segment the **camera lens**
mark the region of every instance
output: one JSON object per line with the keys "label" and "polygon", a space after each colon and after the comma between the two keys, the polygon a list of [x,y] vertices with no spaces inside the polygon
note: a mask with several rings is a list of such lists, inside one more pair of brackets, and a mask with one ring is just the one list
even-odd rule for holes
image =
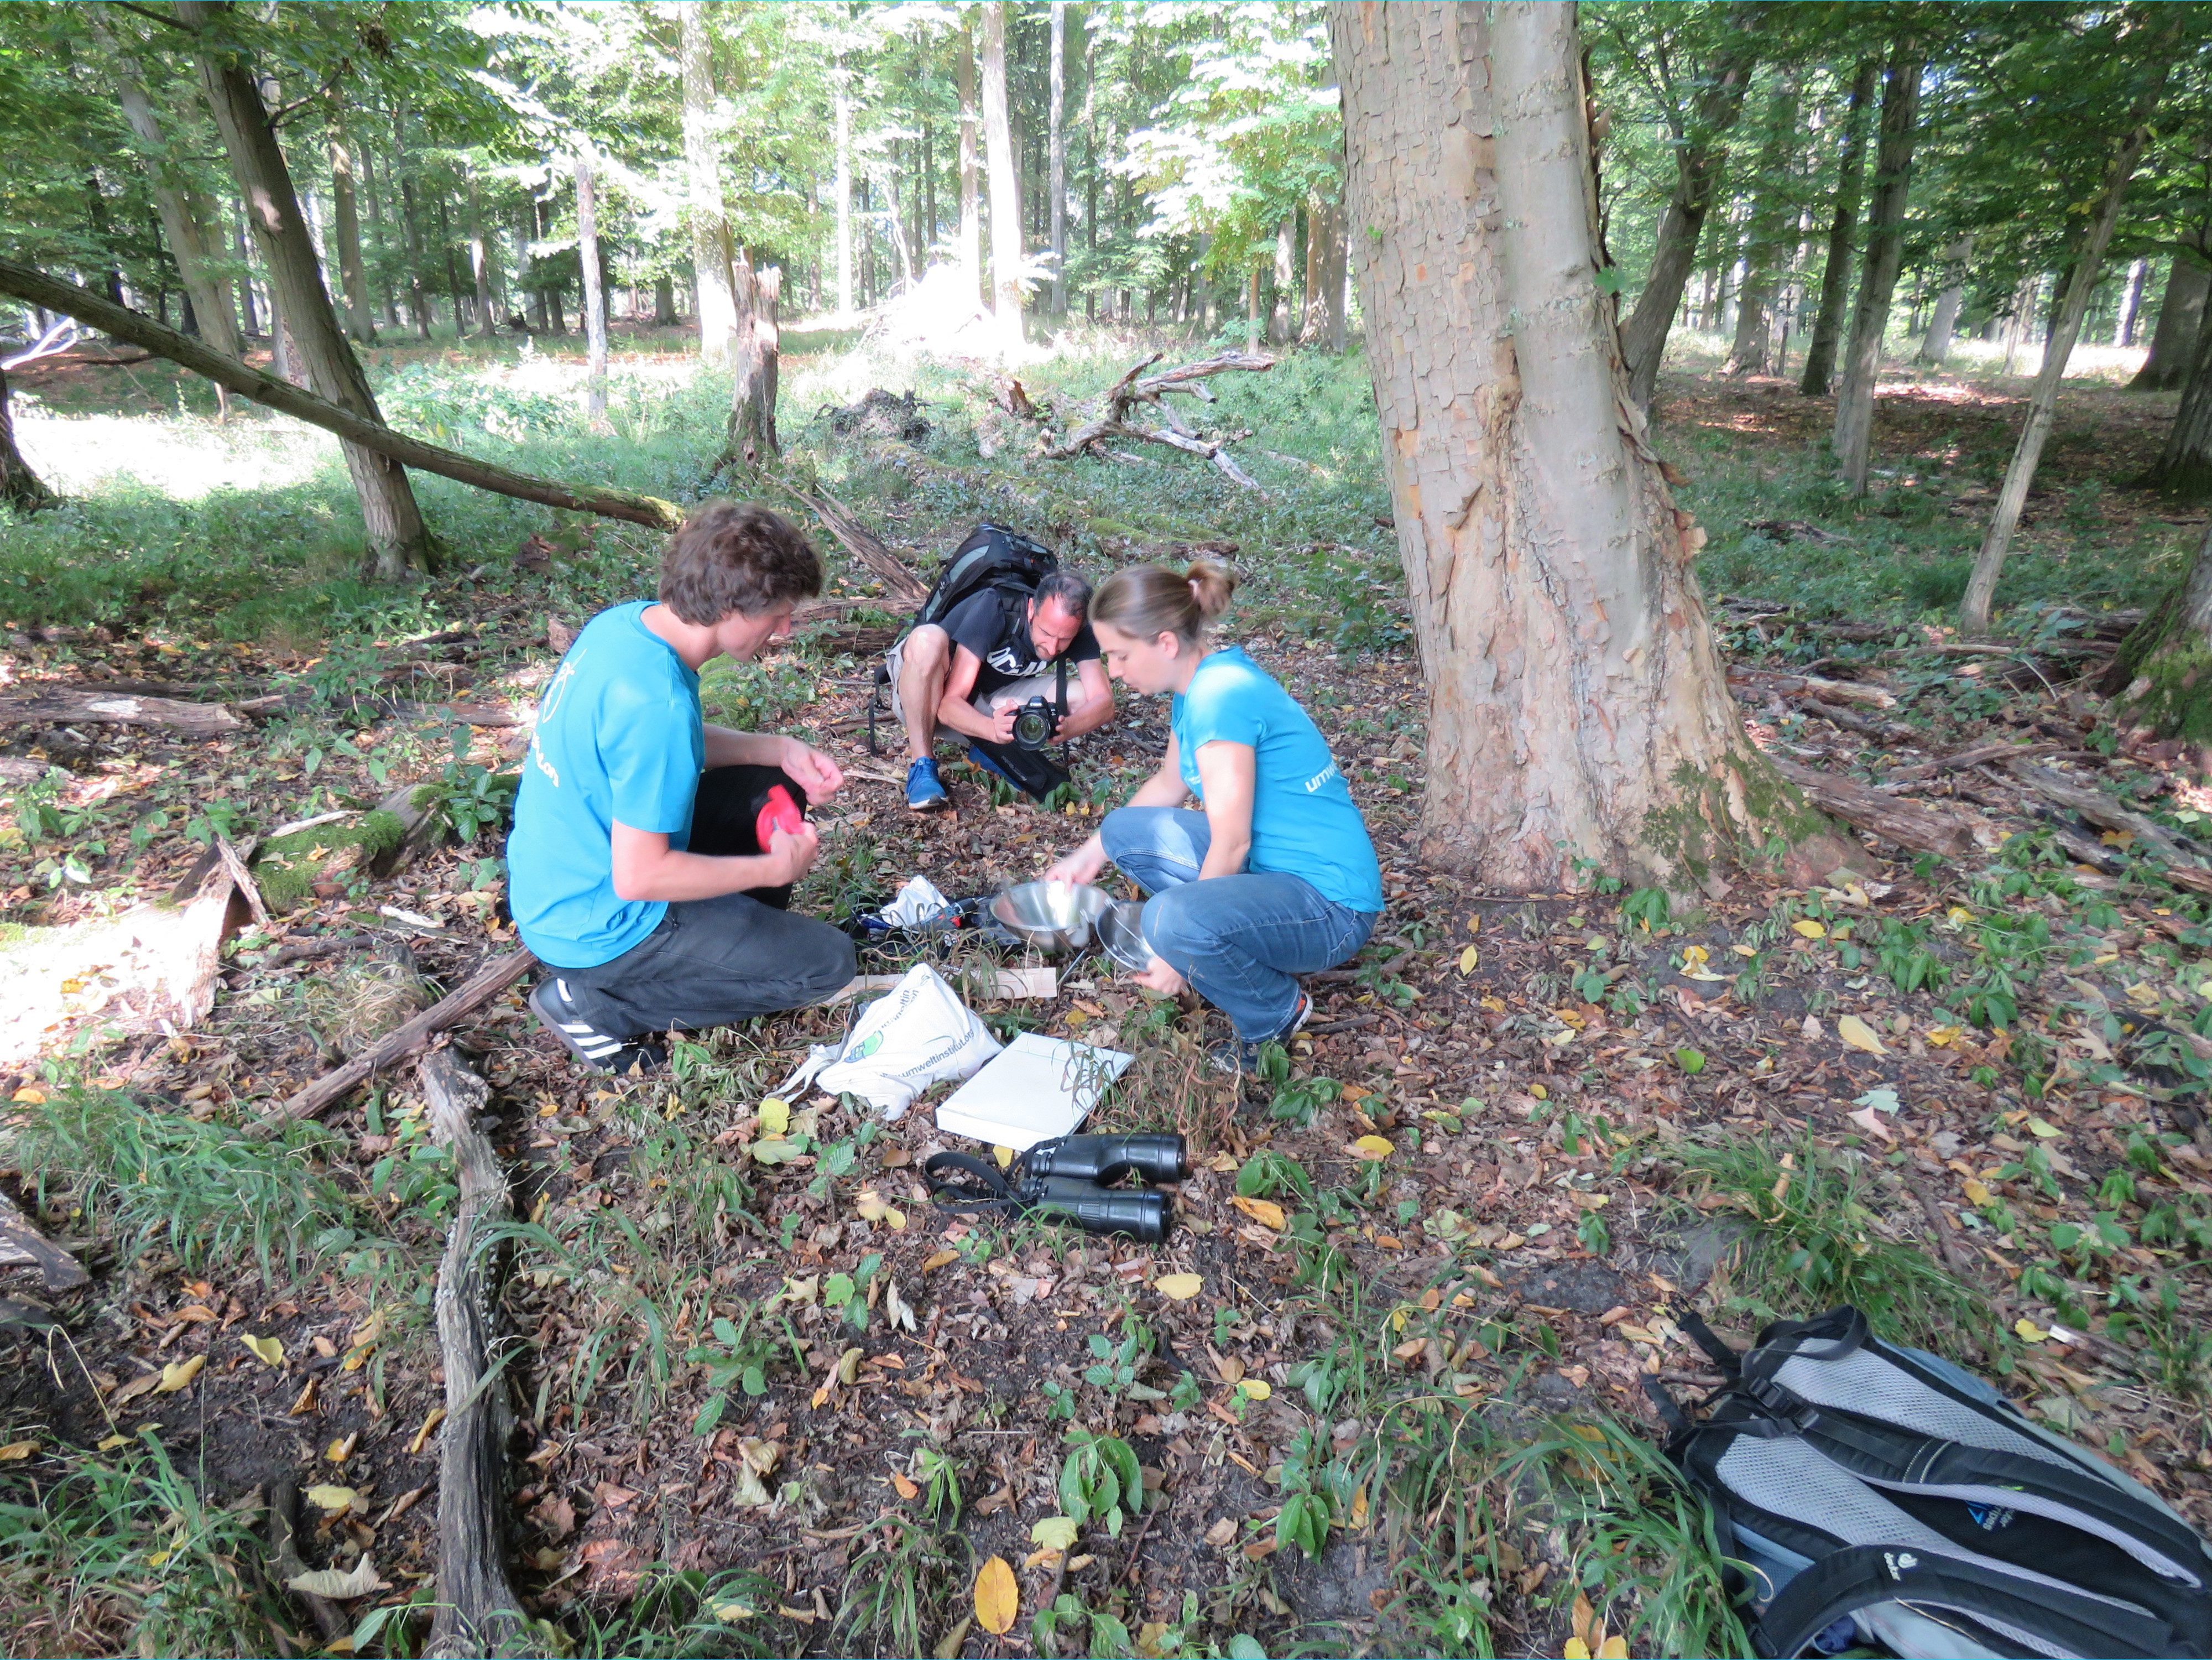
{"label": "camera lens", "polygon": [[1052,739],[1054,723],[1049,714],[1034,704],[1025,707],[1018,714],[1013,728],[1013,740],[1024,749],[1037,750],[1046,747]]}

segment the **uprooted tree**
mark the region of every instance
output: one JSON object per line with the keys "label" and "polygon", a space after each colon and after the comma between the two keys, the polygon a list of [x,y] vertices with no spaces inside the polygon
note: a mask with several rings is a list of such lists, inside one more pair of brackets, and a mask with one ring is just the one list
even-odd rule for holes
{"label": "uprooted tree", "polygon": [[1599,289],[1595,208],[1574,7],[1519,3],[1494,5],[1336,3],[1330,16],[1347,135],[1350,200],[1373,377],[1410,602],[1430,690],[1423,856],[1501,891],[1557,888],[1582,859],[1626,879],[1685,891],[1741,852],[1791,844],[1802,869],[1825,874],[1850,854],[1751,744],[1731,700],[1690,563],[1705,535],[1673,502],[1637,410]]}

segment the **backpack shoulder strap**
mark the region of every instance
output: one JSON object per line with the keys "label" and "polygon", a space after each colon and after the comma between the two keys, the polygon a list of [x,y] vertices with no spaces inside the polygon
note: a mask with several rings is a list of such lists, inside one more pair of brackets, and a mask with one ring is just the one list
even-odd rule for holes
{"label": "backpack shoulder strap", "polygon": [[2048,1584],[1994,1574],[1920,1548],[1857,1545],[1832,1552],[1796,1574],[1756,1621],[1753,1645],[1761,1656],[1796,1657],[1835,1620],[1877,1603],[1893,1602],[1945,1608],[2038,1634],[2069,1654],[2087,1660],[2106,1655],[2165,1656],[2173,1652],[2174,1632],[2166,1622],[2134,1608]]}

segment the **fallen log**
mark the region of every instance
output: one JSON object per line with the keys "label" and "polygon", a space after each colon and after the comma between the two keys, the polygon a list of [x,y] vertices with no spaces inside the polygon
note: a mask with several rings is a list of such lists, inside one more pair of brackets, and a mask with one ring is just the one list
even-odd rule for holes
{"label": "fallen log", "polygon": [[[1039,438],[1038,453],[1047,459],[1064,459],[1097,449],[1107,439],[1123,438],[1155,443],[1206,459],[1240,486],[1256,490],[1261,487],[1228,453],[1225,446],[1251,436],[1249,431],[1203,438],[1184,425],[1164,399],[1170,395],[1186,395],[1212,402],[1214,393],[1203,381],[1218,374],[1237,371],[1264,373],[1274,367],[1274,360],[1261,355],[1233,350],[1146,377],[1145,374],[1164,355],[1157,352],[1128,369],[1109,387],[1101,399],[1097,415],[1057,442],[1048,430]],[[1141,427],[1127,420],[1132,404],[1146,404],[1159,410],[1166,425],[1158,428]]]}
{"label": "fallen log", "polygon": [[46,1289],[55,1291],[74,1288],[88,1283],[90,1275],[68,1250],[49,1240],[10,1200],[0,1194],[0,1265],[38,1267]]}
{"label": "fallen log", "polygon": [[32,684],[0,695],[0,723],[58,725],[76,724],[109,724],[171,731],[194,737],[213,737],[238,731],[246,724],[230,708],[223,704],[193,702],[75,686]]}
{"label": "fallen log", "polygon": [[1798,787],[1815,805],[1854,826],[1902,848],[1960,857],[1996,844],[1997,831],[1979,817],[1942,810],[1879,791],[1857,781],[1816,770],[1771,752],[1766,758],[1782,776]]}
{"label": "fallen log", "polygon": [[2007,739],[1975,745],[1923,763],[1892,769],[1885,775],[1885,784],[1892,785],[1929,779],[1945,772],[1966,769],[1990,761],[2045,755],[2063,746],[2056,743],[2045,742],[2021,745]]}
{"label": "fallen log", "polygon": [[489,1096],[485,1083],[448,1048],[426,1056],[418,1068],[433,1137],[455,1160],[460,1195],[435,1283],[434,1311],[445,1379],[446,1416],[441,1431],[436,1609],[426,1654],[441,1657],[519,1652],[526,1626],[507,1569],[505,1444],[512,1425],[505,1382],[492,1367],[494,1252],[483,1235],[511,1216],[507,1181],[490,1141],[471,1122]]}
{"label": "fallen log", "polygon": [[278,1133],[284,1123],[317,1116],[376,1073],[420,1051],[432,1037],[469,1016],[520,979],[538,961],[531,952],[524,949],[493,959],[454,992],[332,1072],[310,1084],[263,1116],[252,1127],[252,1134],[264,1137]]}
{"label": "fallen log", "polygon": [[2010,776],[2045,800],[2073,812],[2099,828],[2129,834],[2172,866],[2197,867],[2199,849],[2142,814],[2129,810],[2102,792],[2076,785],[2052,769],[2025,762],[2014,762],[2007,769]]}
{"label": "fallen log", "polygon": [[1759,693],[1794,697],[1810,697],[1831,702],[1846,702],[1884,710],[1897,707],[1897,696],[1880,687],[1809,675],[1795,675],[1769,672],[1732,669],[1728,677],[1732,689],[1741,684]]}
{"label": "fallen log", "polygon": [[801,492],[801,497],[853,557],[882,581],[895,609],[918,607],[927,597],[930,587],[842,504],[823,492]]}
{"label": "fallen log", "polygon": [[48,276],[32,267],[0,257],[0,293],[64,314],[162,356],[235,392],[379,453],[400,465],[442,476],[489,492],[672,531],[682,521],[681,509],[662,499],[606,487],[577,486],[542,479],[423,441],[340,407],[277,377],[263,373],[82,287]]}

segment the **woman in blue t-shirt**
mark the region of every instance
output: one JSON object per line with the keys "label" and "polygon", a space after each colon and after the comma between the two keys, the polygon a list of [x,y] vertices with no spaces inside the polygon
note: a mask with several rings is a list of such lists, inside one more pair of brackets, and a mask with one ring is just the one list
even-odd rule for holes
{"label": "woman in blue t-shirt", "polygon": [[[1152,896],[1143,909],[1144,936],[1159,959],[1137,982],[1169,995],[1189,984],[1230,1017],[1236,1037],[1208,1051],[1216,1067],[1232,1073],[1251,1069],[1261,1043],[1286,1040],[1310,1016],[1310,1000],[1291,976],[1330,968],[1357,955],[1383,908],[1380,872],[1370,839],[1345,781],[1312,719],[1241,648],[1210,648],[1205,629],[1228,606],[1236,579],[1218,563],[1200,560],[1180,575],[1153,565],[1124,569],[1106,579],[1096,593],[1090,613],[1109,674],[1140,693],[1172,693],[1171,735],[1159,770],[1085,843],[1048,873],[1053,879],[1091,883],[1109,860]],[[1195,794],[1203,811],[1182,806]]]}

